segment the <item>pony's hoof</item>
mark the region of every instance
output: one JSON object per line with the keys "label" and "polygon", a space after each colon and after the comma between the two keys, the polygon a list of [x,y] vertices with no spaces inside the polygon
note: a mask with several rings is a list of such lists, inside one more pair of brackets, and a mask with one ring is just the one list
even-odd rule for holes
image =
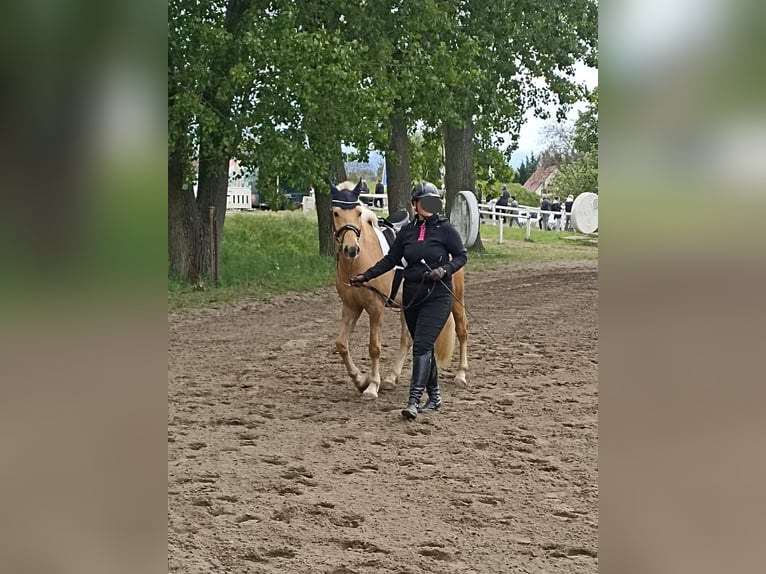
{"label": "pony's hoof", "polygon": [[368,384],[367,380],[365,376],[360,374],[353,378],[353,383],[355,387],[360,393],[364,392],[367,388]]}
{"label": "pony's hoof", "polygon": [[454,381],[457,386],[461,387],[465,387],[467,386],[467,382],[466,378],[464,374],[459,374],[455,377]]}
{"label": "pony's hoof", "polygon": [[396,386],[396,378],[394,377],[390,377],[382,381],[380,388],[382,390],[388,391],[393,390]]}
{"label": "pony's hoof", "polygon": [[367,400],[374,400],[378,398],[377,385],[371,383],[364,391],[362,394],[362,399]]}

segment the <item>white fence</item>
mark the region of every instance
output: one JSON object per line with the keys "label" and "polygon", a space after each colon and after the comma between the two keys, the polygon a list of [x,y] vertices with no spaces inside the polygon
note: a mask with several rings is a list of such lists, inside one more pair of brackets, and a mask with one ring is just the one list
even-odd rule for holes
{"label": "white fence", "polygon": [[[564,205],[561,203],[561,211],[556,212],[548,210],[544,211],[539,208],[529,206],[521,205],[517,207],[505,206],[498,206],[494,204],[481,203],[478,205],[480,214],[490,216],[490,218],[485,218],[484,222],[491,225],[496,225],[500,222],[498,243],[503,243],[503,229],[505,224],[512,225],[514,217],[521,226],[526,227],[526,239],[530,238],[532,224],[538,225],[542,215],[548,214],[548,225],[553,226],[555,221],[559,222],[557,231],[565,231],[566,223],[569,219],[571,227],[571,213],[564,212]],[[553,214],[562,216],[559,220],[554,220]]]}

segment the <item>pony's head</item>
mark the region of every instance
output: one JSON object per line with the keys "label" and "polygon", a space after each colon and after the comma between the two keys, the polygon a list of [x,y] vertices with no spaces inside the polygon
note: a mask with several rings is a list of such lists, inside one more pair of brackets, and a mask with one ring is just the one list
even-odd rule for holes
{"label": "pony's head", "polygon": [[347,259],[352,260],[358,257],[361,251],[360,242],[361,237],[367,225],[372,226],[377,224],[377,218],[372,212],[359,203],[359,195],[361,191],[361,180],[355,185],[350,182],[343,182],[337,186],[330,184],[332,207],[332,219],[335,239],[338,253]]}

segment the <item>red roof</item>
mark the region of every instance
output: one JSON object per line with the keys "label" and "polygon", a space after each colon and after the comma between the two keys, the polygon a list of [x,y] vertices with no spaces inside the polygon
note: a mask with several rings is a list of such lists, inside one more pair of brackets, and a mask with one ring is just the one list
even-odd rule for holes
{"label": "red roof", "polygon": [[531,175],[523,185],[526,188],[531,191],[539,194],[541,187],[552,173],[559,171],[557,166],[540,167]]}

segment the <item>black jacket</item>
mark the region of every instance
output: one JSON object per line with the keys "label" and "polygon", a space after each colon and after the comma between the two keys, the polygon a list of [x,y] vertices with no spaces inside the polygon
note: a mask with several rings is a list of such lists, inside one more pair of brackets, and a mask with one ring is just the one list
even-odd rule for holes
{"label": "black jacket", "polygon": [[381,195],[385,193],[384,186],[382,183],[383,182],[380,182],[376,184],[375,191],[376,194],[381,194]]}
{"label": "black jacket", "polygon": [[[431,269],[442,266],[446,271],[443,281],[451,283],[451,276],[467,263],[467,253],[459,234],[449,221],[435,214],[422,222],[416,220],[405,225],[398,234],[387,255],[362,274],[368,281],[388,271],[400,263],[403,257],[407,264],[403,271],[404,282],[421,283],[429,269],[419,260],[423,259]],[[425,232],[423,241],[418,240],[423,225],[425,225]],[[434,283],[429,279],[424,279],[425,284]],[[448,258],[452,254],[452,261]]]}

